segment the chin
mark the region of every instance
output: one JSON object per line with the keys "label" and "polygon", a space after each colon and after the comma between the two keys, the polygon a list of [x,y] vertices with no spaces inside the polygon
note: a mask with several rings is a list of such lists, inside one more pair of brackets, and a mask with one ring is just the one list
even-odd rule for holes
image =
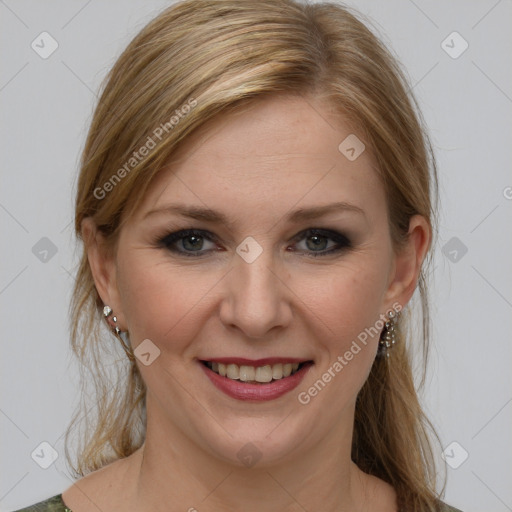
{"label": "chin", "polygon": [[211,455],[231,465],[241,468],[263,469],[289,462],[298,456],[298,446],[301,450],[306,448],[305,441],[309,438],[315,422],[311,421],[311,425],[300,418],[293,418],[293,413],[283,421],[283,417],[270,418],[266,417],[238,417],[230,421],[231,427],[227,432],[220,427],[204,432],[203,444]]}

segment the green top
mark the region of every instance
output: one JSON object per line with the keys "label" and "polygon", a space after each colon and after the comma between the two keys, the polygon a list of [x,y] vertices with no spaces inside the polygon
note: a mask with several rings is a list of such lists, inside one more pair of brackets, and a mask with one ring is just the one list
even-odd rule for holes
{"label": "green top", "polygon": [[[19,510],[14,512],[72,512],[65,504],[62,499],[62,494],[59,494],[46,500],[30,506]],[[460,510],[446,505],[442,512],[461,512]]]}
{"label": "green top", "polygon": [[48,499],[19,510],[14,512],[72,512],[65,504],[62,499],[62,494],[58,494]]}

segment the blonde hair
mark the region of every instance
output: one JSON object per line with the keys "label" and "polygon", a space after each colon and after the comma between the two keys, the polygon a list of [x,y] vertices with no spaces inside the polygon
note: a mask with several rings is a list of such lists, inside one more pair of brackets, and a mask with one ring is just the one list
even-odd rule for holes
{"label": "blonde hair", "polygon": [[[426,218],[435,234],[436,169],[431,147],[415,102],[402,71],[393,56],[362,22],[346,8],[333,3],[303,4],[293,0],[190,0],[172,5],[148,24],[126,48],[108,75],[89,130],[82,156],[76,199],[75,231],[80,240],[82,219],[91,217],[113,251],[123,222],[136,209],[153,179],[185,139],[205,122],[261,98],[278,93],[323,96],[355,127],[374,157],[387,195],[391,238],[397,251],[406,238],[411,215],[419,214]],[[81,364],[82,400],[66,433],[66,457],[76,476],[82,476],[133,453],[144,442],[146,414],[145,405],[146,388],[136,365],[124,357],[112,385],[112,367],[104,362],[113,349],[106,341],[102,315],[103,305],[95,287],[84,246],[71,305],[72,323],[72,347]],[[391,360],[376,358],[368,379],[357,397],[352,456],[359,468],[390,483],[397,492],[399,509],[409,511],[439,510],[433,452],[429,441],[430,425],[424,415],[417,395],[407,343],[411,338],[410,316],[402,315]],[[429,322],[426,271],[431,257],[426,258],[418,283],[424,355],[426,361],[429,333]],[[73,427],[86,426],[80,436],[76,468],[68,451]],[[94,385],[93,416],[89,414],[85,391],[88,384]],[[133,155],[144,146],[149,149],[141,159]]]}

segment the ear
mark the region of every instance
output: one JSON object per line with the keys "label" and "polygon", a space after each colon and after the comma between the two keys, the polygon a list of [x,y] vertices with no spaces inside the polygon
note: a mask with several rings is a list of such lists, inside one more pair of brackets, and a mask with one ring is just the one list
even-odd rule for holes
{"label": "ear", "polygon": [[417,285],[421,269],[422,264],[430,246],[432,236],[430,226],[426,219],[420,215],[413,215],[410,220],[407,241],[395,256],[393,272],[391,274],[390,280],[386,294],[385,301],[390,304],[397,302],[403,307],[408,303],[412,296]]}
{"label": "ear", "polygon": [[99,232],[92,218],[88,217],[82,220],[81,227],[82,238],[86,248],[89,263],[97,292],[105,305],[109,305],[113,311],[113,315],[117,317],[117,324],[120,329],[124,330],[125,323],[119,294],[117,286],[115,255],[107,246],[103,234]]}

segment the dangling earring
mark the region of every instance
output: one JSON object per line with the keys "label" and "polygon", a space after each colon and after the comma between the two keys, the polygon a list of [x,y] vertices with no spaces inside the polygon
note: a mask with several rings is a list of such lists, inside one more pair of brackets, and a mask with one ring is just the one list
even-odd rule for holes
{"label": "dangling earring", "polygon": [[[117,338],[119,339],[124,350],[131,362],[135,362],[135,357],[131,349],[123,338],[124,333],[117,325],[117,316],[113,315],[113,311],[111,307],[106,304],[103,309],[103,315],[107,323]],[[110,321],[110,319],[113,323],[113,326]],[[108,318],[112,315],[111,319]]]}
{"label": "dangling earring", "polygon": [[383,331],[381,332],[377,354],[377,356],[382,357],[389,357],[390,355],[389,351],[392,348],[396,341],[396,333],[395,329],[398,318],[400,313],[393,310],[388,312],[388,319],[385,323]]}

